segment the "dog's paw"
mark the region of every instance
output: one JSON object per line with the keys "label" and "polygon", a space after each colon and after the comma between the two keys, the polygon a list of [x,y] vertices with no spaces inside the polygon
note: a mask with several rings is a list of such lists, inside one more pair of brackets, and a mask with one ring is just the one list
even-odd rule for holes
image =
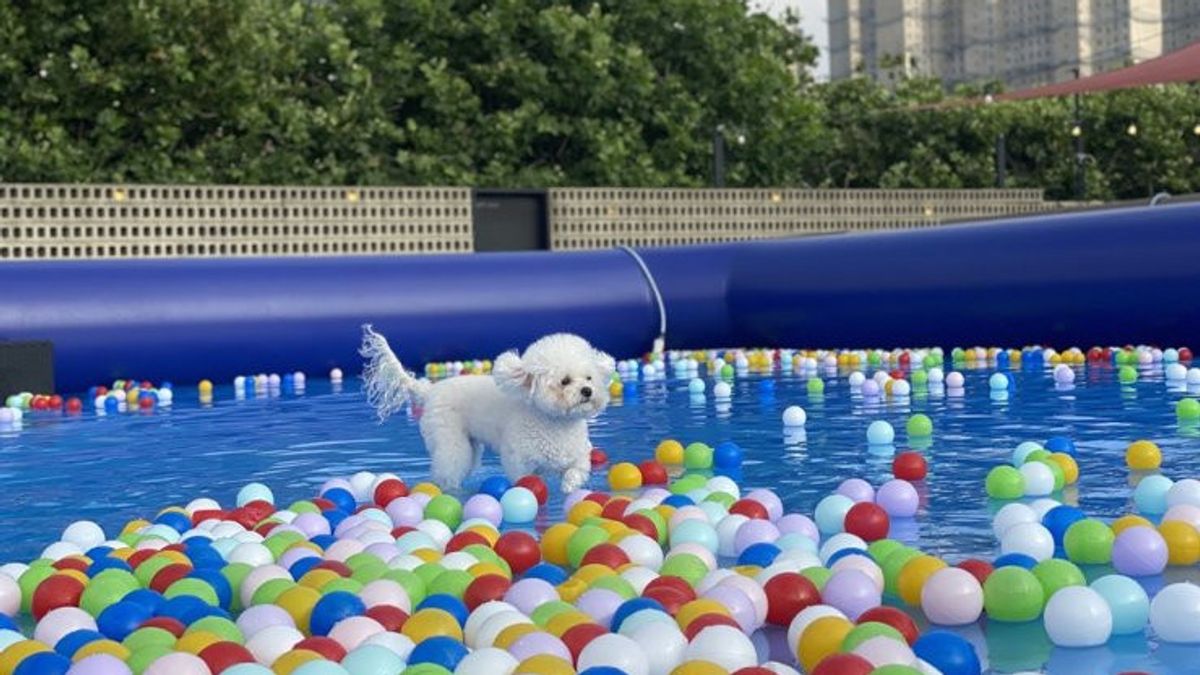
{"label": "dog's paw", "polygon": [[581,488],[587,481],[589,476],[588,472],[572,469],[565,472],[563,475],[560,487],[563,494],[568,494]]}

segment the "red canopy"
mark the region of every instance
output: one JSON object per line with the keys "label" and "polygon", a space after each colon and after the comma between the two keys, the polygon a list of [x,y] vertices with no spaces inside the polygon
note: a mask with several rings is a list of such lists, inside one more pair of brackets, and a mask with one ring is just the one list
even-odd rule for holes
{"label": "red canopy", "polygon": [[1158,84],[1190,82],[1200,80],[1200,40],[1183,48],[1129,67],[1072,80],[1005,93],[994,97],[999,101],[1011,101],[1035,98],[1050,97],[1123,89]]}

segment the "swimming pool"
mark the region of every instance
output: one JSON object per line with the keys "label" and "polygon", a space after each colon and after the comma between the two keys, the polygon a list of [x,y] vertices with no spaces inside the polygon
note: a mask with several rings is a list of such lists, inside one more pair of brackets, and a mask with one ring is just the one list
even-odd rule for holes
{"label": "swimming pool", "polygon": [[[865,429],[872,420],[888,420],[897,430],[897,449],[905,449],[904,422],[912,412],[924,412],[933,420],[933,439],[921,450],[929,460],[930,477],[918,486],[922,505],[915,521],[893,521],[891,536],[951,562],[974,556],[990,559],[999,554],[990,519],[997,507],[982,492],[984,477],[993,466],[1009,461],[1016,444],[1065,434],[1077,443],[1080,483],[1063,491],[1063,502],[1076,503],[1091,517],[1110,519],[1129,513],[1132,478],[1124,462],[1124,450],[1133,439],[1152,438],[1163,450],[1163,473],[1176,478],[1200,475],[1200,434],[1175,422],[1174,401],[1183,394],[1167,391],[1160,366],[1144,369],[1136,386],[1119,387],[1111,365],[1080,366],[1074,390],[1056,390],[1048,369],[1015,369],[1016,392],[1004,403],[989,398],[987,381],[995,367],[961,366],[966,377],[965,397],[913,396],[908,402],[870,402],[851,394],[845,370],[818,372],[826,385],[822,396],[809,395],[805,377],[786,370],[767,376],[749,374],[735,378],[730,400],[692,397],[686,380],[672,377],[641,382],[627,391],[593,426],[593,440],[614,462],[646,460],[660,440],[736,442],[745,450],[742,484],[776,489],[788,509],[807,514],[846,477],[862,477],[876,485],[891,477],[891,448],[868,448]],[[0,543],[4,560],[30,560],[75,519],[93,519],[112,534],[126,521],[205,494],[228,504],[241,486],[254,479],[274,488],[277,504],[310,497],[324,480],[362,470],[395,472],[411,483],[427,476],[427,462],[414,423],[401,417],[379,426],[352,379],[339,391],[327,381],[310,380],[305,395],[235,401],[230,386],[218,387],[213,408],[198,407],[194,392],[179,390],[172,410],[94,418],[27,418],[21,431],[0,434],[0,513],[5,514]],[[972,641],[997,673],[1048,667],[1053,672],[1112,672],[1138,668],[1157,673],[1189,672],[1195,646],[1149,644],[1145,638],[1118,638],[1099,648],[1067,650],[1052,647],[1038,620],[1027,624],[993,624],[955,629]],[[809,414],[803,435],[785,431],[779,419],[783,408],[801,404]],[[1151,590],[1174,581],[1200,581],[1195,566],[1169,569],[1164,576],[1143,581]],[[551,521],[562,518],[557,497],[548,510]],[[592,488],[604,487],[603,470],[592,473]],[[773,394],[763,394],[763,379],[776,381]],[[490,457],[484,475],[500,471]]]}

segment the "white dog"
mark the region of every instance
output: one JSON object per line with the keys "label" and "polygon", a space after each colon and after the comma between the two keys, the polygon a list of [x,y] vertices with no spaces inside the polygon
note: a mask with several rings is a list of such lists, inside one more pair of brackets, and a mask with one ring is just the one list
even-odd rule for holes
{"label": "white dog", "polygon": [[561,476],[561,488],[564,494],[584,486],[590,474],[590,445],[586,421],[600,413],[609,403],[608,385],[616,364],[612,357],[591,347],[583,338],[569,334],[553,334],[537,340],[520,355],[510,350],[495,359],[492,375],[471,375],[454,377],[434,383],[408,373],[383,337],[366,324],[360,353],[367,361],[363,374],[367,399],[383,420],[410,400],[424,408],[418,425],[431,459],[432,479],[445,489],[456,489],[479,462],[485,445],[499,454],[505,473],[513,480],[539,470]]}

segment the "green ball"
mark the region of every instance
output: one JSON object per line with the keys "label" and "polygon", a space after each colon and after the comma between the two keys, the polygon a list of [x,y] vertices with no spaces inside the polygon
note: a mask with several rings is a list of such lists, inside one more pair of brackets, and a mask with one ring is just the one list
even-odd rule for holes
{"label": "green ball", "polygon": [[441,494],[432,498],[425,507],[424,516],[428,519],[439,520],[453,530],[462,522],[463,505],[453,496],[446,494]]}
{"label": "green ball", "polygon": [[871,671],[871,675],[922,675],[922,672],[916,668],[897,664],[890,664],[876,668]]}
{"label": "green ball", "polygon": [[827,568],[819,566],[813,566],[805,569],[800,572],[801,575],[809,580],[816,587],[819,592],[823,591],[825,586],[832,574],[832,572]]}
{"label": "green ball", "polygon": [[187,627],[185,633],[190,633],[198,631],[206,631],[219,636],[225,641],[243,644],[245,640],[243,633],[233,621],[219,616],[208,616],[195,621]]}
{"label": "green ball", "polygon": [[428,594],[432,594],[428,589],[433,580],[446,570],[439,563],[423,563],[415,568],[413,572],[421,579]]}
{"label": "green ball", "polygon": [[812,377],[807,380],[806,386],[808,394],[819,394],[824,393],[825,387],[825,383],[820,378]]}
{"label": "green ball", "polygon": [[260,585],[251,596],[251,606],[267,604],[274,604],[278,597],[285,591],[296,585],[293,580],[277,578],[278,579],[272,579]]}
{"label": "green ball", "polygon": [[1065,560],[1052,558],[1037,563],[1031,571],[1041,585],[1043,592],[1043,603],[1047,602],[1057,591],[1069,586],[1075,586],[1086,585],[1086,580],[1081,570],[1074,563]]}
{"label": "green ball", "polygon": [[923,364],[926,369],[929,369],[940,365],[941,360],[940,356],[936,356],[932,354],[928,354],[923,360]]}
{"label": "green ball", "polygon": [[29,613],[31,610],[32,596],[38,585],[43,581],[57,572],[53,567],[46,566],[30,567],[21,574],[18,580],[18,585],[21,591],[22,599],[21,607],[24,613]]}
{"label": "green ball", "polygon": [[1115,536],[1111,528],[1101,521],[1094,519],[1084,519],[1071,524],[1066,531],[1064,538],[1064,548],[1069,559],[1073,562],[1079,564],[1087,564],[1103,565],[1111,562]]}
{"label": "green ball", "polygon": [[156,554],[148,558],[144,561],[135,569],[134,574],[138,580],[142,587],[148,588],[155,575],[164,568],[175,563],[176,561],[165,555],[160,555]]}
{"label": "green ball", "polygon": [[471,555],[481,562],[486,562],[494,564],[500,567],[511,575],[511,568],[507,561],[502,558],[492,549],[482,544],[470,544],[462,549],[462,551]]}
{"label": "green ball", "polygon": [[101,572],[91,579],[82,594],[80,601],[80,607],[93,617],[97,617],[106,607],[118,603],[125,595],[141,587],[132,573],[117,569],[108,569]]}
{"label": "green ball", "polygon": [[876,366],[881,363],[881,357],[880,353],[876,350],[869,353],[867,357],[867,361],[869,365]]}
{"label": "green ball", "polygon": [[434,578],[428,587],[429,594],[434,595],[442,594],[461,599],[469,585],[474,581],[474,577],[465,570],[453,569],[446,571]]}
{"label": "green ball", "polygon": [[278,560],[283,553],[295,544],[305,540],[305,538],[301,533],[293,531],[280,531],[282,532],[272,534],[263,541],[263,545],[271,552],[274,559]]}
{"label": "green ball", "polygon": [[1000,465],[993,468],[988,474],[986,480],[986,492],[990,498],[1009,500],[1021,498],[1024,493],[1024,479],[1019,470],[1014,467],[1006,465]]}
{"label": "green ball", "polygon": [[726,363],[720,370],[720,377],[725,380],[730,380],[734,379],[735,371],[733,365]]}
{"label": "green ball", "polygon": [[1056,492],[1061,491],[1065,485],[1065,475],[1061,467],[1058,463],[1048,459],[1041,459],[1040,462],[1048,467],[1054,478],[1054,484],[1053,491]]}
{"label": "green ball", "polygon": [[628,600],[638,596],[637,591],[628,580],[618,575],[610,575],[596,578],[588,585],[589,590],[594,589],[601,589],[610,590],[620,595],[623,599]]}
{"label": "green ball", "polygon": [[899,575],[905,564],[913,559],[922,555],[921,551],[905,546],[901,546],[890,552],[879,564],[884,574],[885,586],[885,593],[894,597],[899,597],[898,580]]}
{"label": "green ball", "polygon": [[[682,476],[673,481],[669,487],[669,491],[673,494],[681,495],[706,486],[707,480],[705,476],[693,473],[689,473]],[[711,464],[711,448],[708,453]],[[693,446],[689,446],[689,450]]]}
{"label": "green ball", "polygon": [[911,416],[906,423],[906,429],[908,437],[927,437],[932,435],[933,427],[931,419],[926,414],[918,413]]}
{"label": "green ball", "polygon": [[353,555],[345,562],[352,570],[351,578],[363,584],[379,579],[388,569],[387,565],[374,555],[364,552]]}
{"label": "green ball", "polygon": [[571,604],[561,600],[556,600],[544,603],[536,607],[530,615],[530,619],[540,628],[545,628],[550,619],[565,612],[571,612],[576,611],[575,607]]}
{"label": "green ball", "polygon": [[322,596],[338,591],[342,591],[357,595],[361,592],[364,584],[352,578],[346,578],[338,577],[327,582],[319,589]]}
{"label": "green ball", "polygon": [[657,533],[657,539],[660,546],[666,545],[668,541],[668,536],[669,532],[667,522],[664,516],[656,510],[650,509],[641,509],[636,513],[649,519],[655,525]]}
{"label": "green ball", "polygon": [[[924,370],[917,370],[911,373],[911,382],[915,389],[917,387],[927,385],[928,381],[928,373]],[[926,357],[926,362],[929,362],[929,357]],[[927,368],[932,366],[926,365]]]}
{"label": "green ball", "polygon": [[143,627],[135,630],[125,637],[121,644],[132,652],[136,652],[146,648],[158,646],[170,648],[175,644],[176,638],[174,634],[164,629],[156,627]]}
{"label": "green ball", "polygon": [[684,465],[686,469],[701,470],[711,469],[713,462],[713,449],[709,446],[703,443],[696,442],[690,444],[685,448],[684,455]]}
{"label": "green ball", "polygon": [[879,539],[869,544],[867,549],[868,553],[877,565],[892,552],[904,546],[901,542],[893,539]]}
{"label": "green ball", "polygon": [[843,640],[840,651],[844,653],[851,652],[866,640],[880,636],[888,637],[903,643],[907,644],[903,635],[896,629],[889,625],[878,622],[866,622],[857,625],[847,634]]}
{"label": "green ball", "polygon": [[1138,378],[1137,370],[1131,366],[1126,365],[1121,367],[1118,372],[1118,378],[1121,384],[1132,384],[1136,382]]}
{"label": "green ball", "polygon": [[951,353],[951,357],[953,361],[965,361],[965,353],[963,349],[955,346]]}
{"label": "green ball", "polygon": [[451,671],[444,667],[433,663],[426,662],[419,664],[408,666],[401,672],[401,675],[452,675]]}
{"label": "green ball", "polygon": [[1011,623],[1021,623],[1031,621],[1040,617],[1044,603],[1044,593],[1042,585],[1033,573],[1023,568],[1015,566],[1006,566],[995,570],[984,583],[984,606],[989,620]]}
{"label": "green ball", "polygon": [[1129,350],[1123,350],[1117,353],[1117,365],[1127,365],[1135,362],[1135,358],[1133,352]]}
{"label": "green ball", "polygon": [[427,586],[423,580],[416,574],[413,571],[401,569],[392,569],[384,574],[383,578],[388,579],[397,583],[402,587],[410,599],[411,605],[414,608],[422,602],[427,595]]}
{"label": "green ball", "polygon": [[595,525],[584,525],[570,535],[567,544],[567,552],[568,560],[572,567],[576,568],[580,567],[583,558],[589,550],[598,545],[607,542],[609,538],[607,530]]}
{"label": "green ball", "polygon": [[727,510],[731,505],[737,501],[734,496],[725,492],[718,491],[709,494],[703,501],[718,503]]}
{"label": "green ball", "polygon": [[312,502],[307,500],[300,500],[292,503],[287,509],[297,514],[310,513],[320,513],[320,508]]}
{"label": "green ball", "polygon": [[174,651],[173,646],[156,644],[145,647],[138,650],[132,650],[130,655],[125,662],[134,675],[140,675],[146,671],[153,662],[166,655]]}
{"label": "green ball", "polygon": [[253,568],[246,563],[229,563],[221,569],[221,573],[229,583],[232,591],[231,611],[237,612],[243,609],[240,597],[240,588],[245,578]]}
{"label": "green ball", "polygon": [[1026,455],[1023,463],[1026,464],[1032,461],[1043,461],[1048,459],[1051,453],[1049,451],[1042,449],[1038,449],[1030,452]]}
{"label": "green ball", "polygon": [[1192,398],[1183,398],[1176,405],[1176,414],[1178,419],[1185,420],[1193,420],[1200,419],[1200,401]]}
{"label": "green ball", "polygon": [[183,596],[192,596],[198,598],[213,607],[220,607],[220,601],[214,588],[203,580],[195,578],[182,578],[171,584],[162,595],[168,599]]}
{"label": "green ball", "polygon": [[694,587],[702,581],[709,572],[707,565],[698,556],[688,553],[679,553],[665,560],[660,570],[660,576],[676,576],[682,578]]}

